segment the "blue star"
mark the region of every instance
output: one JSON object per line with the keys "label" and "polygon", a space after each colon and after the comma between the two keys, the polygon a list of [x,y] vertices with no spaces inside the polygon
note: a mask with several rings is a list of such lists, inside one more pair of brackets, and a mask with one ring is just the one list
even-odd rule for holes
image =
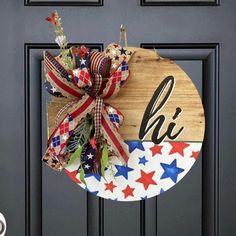
{"label": "blue star", "polygon": [[128,172],[135,170],[127,166],[119,165],[115,165],[115,166],[117,170],[116,174],[114,175],[117,176],[122,176],[126,179],[128,179]]}
{"label": "blue star", "polygon": [[129,151],[130,153],[134,151],[136,148],[141,150],[144,151],[145,151],[144,146],[143,148],[142,142],[138,141],[126,141],[126,143],[127,143],[129,147]]}
{"label": "blue star", "polygon": [[92,177],[93,177],[98,181],[100,182],[101,178],[102,177],[98,174],[94,173],[87,173],[86,175],[85,173],[85,178]]}
{"label": "blue star", "polygon": [[141,200],[146,200],[147,198],[147,196],[143,196],[145,197],[141,197]]}
{"label": "blue star", "polygon": [[97,196],[97,195],[99,191],[97,191],[91,192],[93,191],[89,192],[95,196]]}
{"label": "blue star", "polygon": [[145,157],[144,155],[143,157],[139,157],[139,163],[137,164],[143,164],[145,167],[146,162],[148,162]]}
{"label": "blue star", "polygon": [[163,193],[164,191],[165,190],[161,188],[160,191],[160,193]]}
{"label": "blue star", "polygon": [[177,181],[178,176],[182,171],[183,173],[184,169],[177,167],[176,159],[170,164],[160,163],[163,169],[164,169],[164,173],[162,174],[161,179],[170,178],[171,178],[171,179],[175,184]]}

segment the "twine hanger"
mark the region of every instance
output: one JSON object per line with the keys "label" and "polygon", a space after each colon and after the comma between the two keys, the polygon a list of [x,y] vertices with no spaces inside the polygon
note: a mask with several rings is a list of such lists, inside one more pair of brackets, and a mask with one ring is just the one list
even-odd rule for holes
{"label": "twine hanger", "polygon": [[159,60],[163,59],[159,54],[156,48],[153,48],[153,50],[157,58],[157,60]]}
{"label": "twine hanger", "polygon": [[[120,29],[120,36],[119,43],[122,47],[122,41],[124,42],[123,46],[126,47],[128,46],[127,37],[127,33],[125,28],[123,24],[121,24]],[[161,58],[158,52],[156,49],[157,48],[153,48],[155,55],[156,53],[157,60],[163,59],[162,56]]]}
{"label": "twine hanger", "polygon": [[121,24],[120,29],[120,37],[119,44],[122,45],[122,38],[124,41],[124,47],[127,47],[128,46],[127,39],[127,35],[126,30],[123,24]]}

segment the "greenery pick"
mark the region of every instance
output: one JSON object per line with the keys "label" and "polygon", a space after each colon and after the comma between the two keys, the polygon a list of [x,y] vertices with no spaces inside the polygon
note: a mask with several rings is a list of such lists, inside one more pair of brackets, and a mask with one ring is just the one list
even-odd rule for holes
{"label": "greenery pick", "polygon": [[105,170],[105,169],[107,166],[109,162],[108,153],[108,151],[107,144],[105,144],[102,151],[101,166],[101,174],[104,179],[105,179],[105,174],[104,176]]}
{"label": "greenery pick", "polygon": [[85,175],[84,169],[83,168],[81,164],[80,171],[80,181],[86,185],[87,185],[84,177]]}
{"label": "greenery pick", "polygon": [[46,20],[52,23],[56,37],[55,39],[56,43],[60,46],[61,55],[60,53],[61,59],[66,70],[72,70],[74,66],[74,62],[72,57],[70,55],[70,51],[67,46],[68,46],[68,44],[67,39],[64,33],[61,18],[56,10],[55,12],[54,10],[51,17],[47,17]]}
{"label": "greenery pick", "polygon": [[76,151],[72,154],[68,163],[68,166],[72,164],[77,158],[79,158],[82,152],[83,148],[82,146],[79,146]]}

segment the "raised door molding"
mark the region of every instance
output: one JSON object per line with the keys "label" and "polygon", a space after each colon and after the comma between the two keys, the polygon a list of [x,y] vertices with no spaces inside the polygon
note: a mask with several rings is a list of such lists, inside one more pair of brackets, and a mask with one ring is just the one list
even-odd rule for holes
{"label": "raised door molding", "polygon": [[64,0],[55,0],[25,0],[24,5],[27,6],[99,6],[103,6],[103,0],[87,0],[89,1],[81,0],[73,0],[75,1],[69,0],[70,1]]}
{"label": "raised door molding", "polygon": [[143,6],[219,6],[220,4],[220,0],[140,0],[140,5]]}

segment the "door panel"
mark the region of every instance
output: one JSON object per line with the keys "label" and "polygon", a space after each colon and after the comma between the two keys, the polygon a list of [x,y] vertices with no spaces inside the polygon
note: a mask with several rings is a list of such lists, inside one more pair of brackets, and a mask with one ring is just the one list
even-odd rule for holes
{"label": "door panel", "polygon": [[[219,46],[215,44],[156,44],[142,43],[140,46],[149,49],[156,48],[163,57],[167,57],[173,60],[183,68],[193,81],[199,92],[202,98],[206,119],[206,128],[204,142],[202,151],[202,155],[188,174],[179,184],[165,194],[158,196],[156,204],[157,224],[157,235],[217,235],[219,228],[218,220],[219,220],[218,194],[219,176],[218,162],[219,162],[217,141],[218,139],[218,105],[219,95],[218,91],[219,51]],[[176,196],[170,192],[179,192]],[[166,228],[167,224],[172,226]],[[150,207],[147,211],[152,209]]]}
{"label": "door panel", "polygon": [[140,0],[142,6],[218,6],[219,4],[219,0]]}
{"label": "door panel", "polygon": [[[235,41],[236,35],[235,20],[236,0],[193,0],[133,0],[121,1],[117,0],[87,1],[82,5],[80,1],[24,0],[19,1],[0,0],[1,49],[0,60],[1,77],[0,96],[1,113],[0,146],[0,210],[6,218],[8,226],[7,235],[31,236],[66,235],[108,236],[112,235],[169,236],[173,235],[234,236],[236,232],[236,210],[234,180],[236,179],[234,137],[236,112],[234,108],[234,99],[236,83],[234,76],[236,56]],[[128,34],[128,45],[149,48],[156,48],[162,57],[168,57],[180,64],[193,80],[202,96],[206,117],[206,132],[202,155],[188,175],[174,188],[159,196],[145,201],[130,203],[122,203],[100,199],[79,188],[64,173],[55,173],[42,164],[41,159],[46,144],[45,97],[42,87],[42,52],[46,49],[55,52],[57,46],[51,43],[54,39],[52,27],[43,20],[56,8],[63,18],[64,28],[70,42],[89,42],[91,47],[101,50],[109,43],[118,40],[120,24],[125,24]]]}
{"label": "door panel", "polygon": [[121,235],[121,233],[124,235],[139,235],[140,233],[140,202],[127,203],[117,202],[109,200],[105,200],[104,207],[104,235],[107,236],[114,235],[112,236],[117,236]]}
{"label": "door panel", "polygon": [[[202,220],[202,164],[203,160],[201,155],[197,161],[186,177],[182,179],[178,185],[168,191],[164,194],[157,197],[157,235],[168,235],[173,236],[177,235],[186,236],[197,236],[202,235],[201,218]],[[202,95],[202,60],[184,60],[177,60],[176,62],[189,76],[192,80],[201,95]]]}
{"label": "door panel", "polygon": [[25,0],[25,6],[102,6],[103,4],[103,0],[67,0]]}

